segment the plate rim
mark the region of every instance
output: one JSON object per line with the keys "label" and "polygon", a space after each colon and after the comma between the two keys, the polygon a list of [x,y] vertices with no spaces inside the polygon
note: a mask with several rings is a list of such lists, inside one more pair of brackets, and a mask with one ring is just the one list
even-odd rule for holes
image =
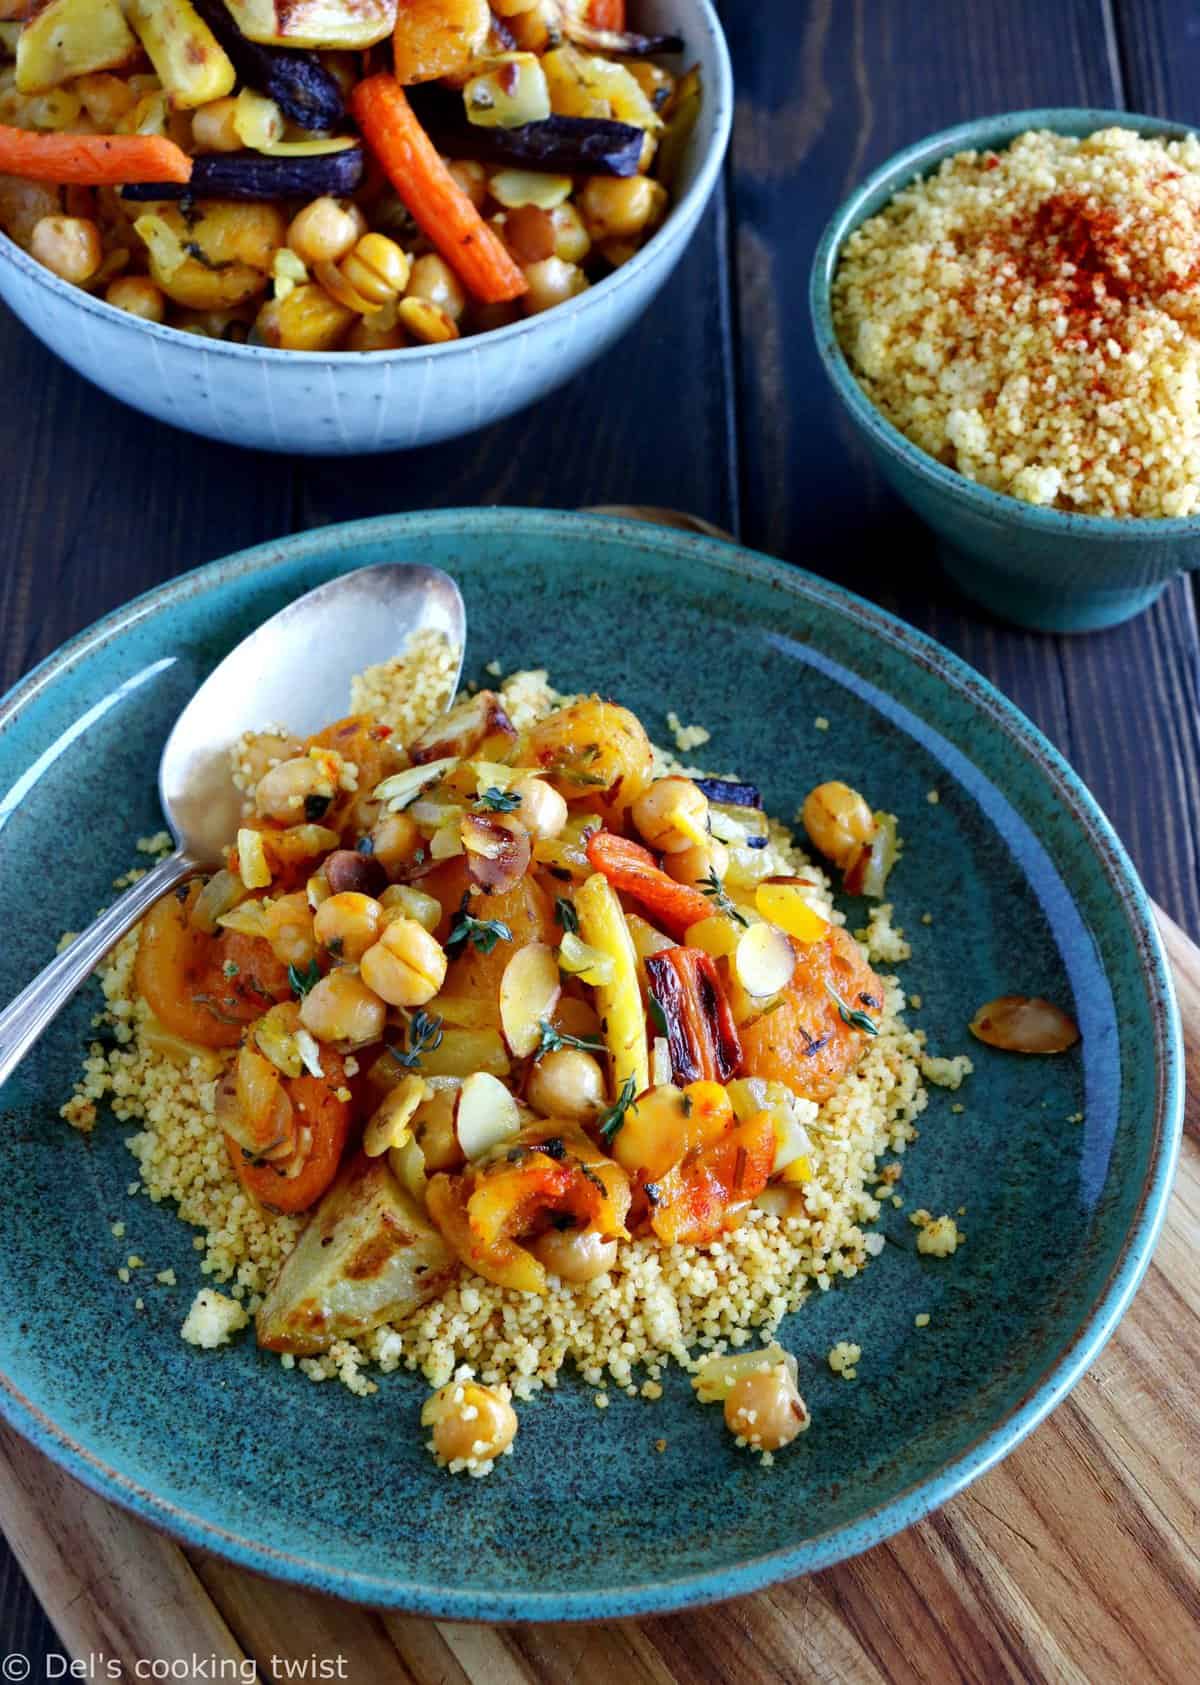
{"label": "plate rim", "polygon": [[667,1613],[742,1596],[779,1581],[822,1569],[880,1543],[937,1509],[1014,1449],[1065,1397],[1113,1334],[1149,1265],[1166,1213],[1182,1135],[1184,1094],[1182,1029],[1170,967],[1146,892],[1117,834],[1078,775],[1032,721],[977,670],[929,636],[857,594],[800,568],[737,544],[623,517],[497,507],[434,510],[370,517],[292,533],[195,567],[128,600],[61,644],[0,697],[0,737],[8,733],[35,699],[106,644],[174,603],[215,590],[248,574],[293,566],[320,552],[418,530],[462,535],[526,525],[571,540],[618,536],[676,562],[690,560],[724,573],[765,583],[842,617],[934,673],[987,716],[1036,764],[1087,836],[1093,857],[1112,885],[1137,951],[1154,1025],[1155,1105],[1148,1169],[1127,1234],[1091,1309],[1018,1400],[964,1449],[872,1510],[798,1543],[727,1566],[605,1590],[490,1592],[429,1585],[332,1565],[255,1541],[183,1508],[134,1481],[64,1431],[0,1369],[0,1417],[84,1485],[191,1547],[212,1550],[241,1567],[357,1603],[444,1619],[516,1622],[601,1620]]}

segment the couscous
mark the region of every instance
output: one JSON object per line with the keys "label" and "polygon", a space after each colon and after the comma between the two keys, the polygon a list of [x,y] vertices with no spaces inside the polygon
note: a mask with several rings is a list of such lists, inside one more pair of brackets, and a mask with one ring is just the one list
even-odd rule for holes
{"label": "couscous", "polygon": [[253,1318],[259,1343],[314,1380],[337,1379],[362,1396],[377,1391],[372,1371],[418,1370],[434,1390],[422,1419],[440,1465],[479,1476],[514,1448],[517,1406],[573,1365],[604,1409],[614,1389],[654,1401],[671,1362],[695,1372],[701,1399],[720,1400],[737,1441],[768,1459],[809,1424],[793,1359],[776,1347],[748,1350],[812,1292],[857,1275],[885,1243],[871,1227],[897,1181],[931,1082],[959,1087],[971,1061],[933,1059],[903,1019],[904,992],[872,963],[900,952],[883,889],[900,849],[895,822],[842,783],[817,786],[803,808],[810,842],[877,908],[859,942],[845,929],[829,877],[765,811],[755,787],[691,770],[652,745],[638,717],[611,701],[556,695],[543,672],[524,672],[445,707],[456,661],[437,639],[425,639],[405,657],[355,681],[354,715],[303,742],[272,726],[233,747],[231,775],[243,794],[243,822],[221,870],[167,898],[114,951],[100,973],[108,1046],[95,1042],[64,1117],[87,1130],[103,1102],[126,1124],[143,1191],[196,1227],[203,1286],[181,1331],[192,1344],[220,1346]]}
{"label": "couscous", "polygon": [[834,323],[846,357],[867,395],[910,441],[975,482],[1034,504],[1102,516],[1184,516],[1195,512],[1200,496],[1200,145],[1193,134],[1167,141],[1112,127],[1081,138],[1041,131],[1023,133],[1004,151],[963,152],[945,160],[933,174],[906,187],[847,238],[833,285]]}

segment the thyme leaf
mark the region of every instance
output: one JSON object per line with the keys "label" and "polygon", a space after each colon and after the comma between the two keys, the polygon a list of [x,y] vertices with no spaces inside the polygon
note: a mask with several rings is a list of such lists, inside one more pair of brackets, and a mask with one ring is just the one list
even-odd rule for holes
{"label": "thyme leaf", "polygon": [[499,920],[480,920],[467,913],[468,896],[464,895],[459,911],[445,944],[445,952],[453,958],[470,943],[482,954],[490,954],[500,940],[512,941],[512,932],[510,926]]}
{"label": "thyme leaf", "polygon": [[293,964],[288,965],[288,980],[294,995],[301,1000],[307,995],[320,979],[321,974],[315,958],[302,971]]}
{"label": "thyme leaf", "polygon": [[605,1053],[607,1048],[601,1039],[577,1037],[558,1030],[548,1020],[542,1019],[539,1026],[541,1033],[540,1041],[534,1052],[535,1060],[548,1053],[566,1048],[573,1048],[592,1053]]}
{"label": "thyme leaf", "polygon": [[830,983],[826,982],[826,990],[836,1005],[843,1022],[871,1036],[876,1036],[880,1033],[878,1025],[863,1011],[850,1008]]}
{"label": "thyme leaf", "polygon": [[579,919],[573,902],[565,897],[560,897],[555,899],[555,915],[556,921],[565,933],[579,933]]}
{"label": "thyme leaf", "polygon": [[406,1047],[401,1049],[389,1043],[385,1044],[389,1053],[397,1063],[408,1069],[414,1069],[420,1065],[422,1054],[434,1051],[441,1045],[443,1038],[443,1018],[418,1008],[409,1022],[406,1035]]}
{"label": "thyme leaf", "polygon": [[504,813],[511,812],[521,806],[521,795],[508,791],[504,791],[494,786],[488,788],[478,799],[475,804],[476,811],[488,811]]}
{"label": "thyme leaf", "polygon": [[631,1074],[625,1081],[615,1102],[599,1119],[598,1128],[600,1135],[607,1143],[611,1143],[623,1125],[627,1112],[634,1101],[636,1090],[635,1077]]}

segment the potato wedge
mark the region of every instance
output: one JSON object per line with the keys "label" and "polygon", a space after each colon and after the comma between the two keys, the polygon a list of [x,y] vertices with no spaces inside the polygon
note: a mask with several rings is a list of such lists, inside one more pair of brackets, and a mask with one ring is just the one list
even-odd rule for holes
{"label": "potato wedge", "polygon": [[356,1339],[394,1316],[437,1295],[459,1267],[436,1228],[394,1176],[386,1157],[370,1160],[359,1153],[345,1167],[313,1215],[256,1314],[257,1344],[267,1349],[305,1355],[320,1353],[337,1339]]}
{"label": "potato wedge", "polygon": [[16,87],[21,94],[36,94],[50,90],[75,77],[99,71],[120,68],[139,56],[138,42],[127,25],[118,0],[51,0],[21,28],[16,47]]}
{"label": "potato wedge", "polygon": [[262,44],[361,51],[390,35],[396,22],[397,0],[225,0],[231,14],[246,38]]}

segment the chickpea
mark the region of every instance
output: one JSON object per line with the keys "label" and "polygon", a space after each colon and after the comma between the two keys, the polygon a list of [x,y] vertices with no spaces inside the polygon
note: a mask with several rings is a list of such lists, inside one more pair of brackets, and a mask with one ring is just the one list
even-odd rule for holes
{"label": "chickpea", "polygon": [[435,254],[425,254],[414,261],[406,292],[406,297],[423,299],[435,305],[455,322],[461,318],[466,306],[466,293],[457,275],[444,260]]}
{"label": "chickpea", "polygon": [[546,1054],[535,1063],[529,1078],[526,1096],[529,1105],[542,1116],[582,1122],[592,1122],[604,1108],[606,1101],[605,1079],[599,1060],[583,1050],[565,1047]]}
{"label": "chickpea", "polygon": [[529,1249],[545,1268],[565,1282],[579,1284],[592,1281],[612,1268],[617,1256],[617,1240],[607,1240],[597,1232],[585,1229],[560,1230],[550,1229],[528,1244]]}
{"label": "chickpea", "polygon": [[578,266],[565,262],[556,255],[543,261],[523,266],[529,290],[523,300],[527,314],[536,314],[558,305],[582,293],[589,285],[587,278]]}
{"label": "chickpea", "polygon": [[474,161],[453,161],[448,164],[449,172],[457,184],[471,201],[476,209],[481,209],[486,201],[488,192],[488,180],[487,173],[483,165]]}
{"label": "chickpea", "polygon": [[452,1381],[427,1399],[422,1411],[421,1425],[432,1429],[432,1448],[441,1466],[458,1462],[489,1462],[505,1451],[514,1440],[518,1427],[517,1417],[508,1399],[495,1389],[468,1381]]}
{"label": "chickpea", "polygon": [[633,821],[644,840],[651,847],[669,854],[677,854],[689,848],[701,845],[708,832],[708,799],[691,779],[672,776],[658,779],[636,799],[631,810]]}
{"label": "chickpea", "polygon": [[731,1432],[753,1444],[755,1448],[773,1452],[789,1444],[807,1426],[809,1415],[788,1365],[781,1362],[770,1368],[753,1371],[738,1378],[730,1389],[724,1405],[724,1419]]}
{"label": "chickpea", "polygon": [[146,276],[128,276],[114,279],[106,289],[105,298],[110,305],[146,320],[161,323],[165,315],[165,297],[160,288]]}
{"label": "chickpea", "polygon": [[313,924],[314,935],[321,945],[336,952],[339,958],[352,963],[358,961],[376,941],[384,918],[384,910],[378,901],[367,895],[354,892],[332,894],[317,909]]}
{"label": "chickpea", "polygon": [[390,328],[370,327],[364,318],[359,317],[352,327],[345,343],[345,350],[363,353],[398,350],[405,348],[409,342],[404,329],[398,324]]}
{"label": "chickpea", "polygon": [[402,327],[420,344],[441,344],[459,338],[459,330],[453,318],[439,306],[423,298],[407,296],[400,301],[398,312]]}
{"label": "chickpea", "polygon": [[807,796],[803,805],[802,818],[811,843],[835,865],[843,868],[851,864],[860,851],[874,840],[876,825],[872,811],[863,797],[844,783],[833,781],[815,787]]}
{"label": "chickpea", "polygon": [[287,230],[287,244],[307,265],[322,262],[336,263],[348,253],[367,230],[366,218],[357,206],[326,195],[312,201],[297,213]]}
{"label": "chickpea", "polygon": [[255,790],[255,808],[258,815],[285,824],[297,823],[306,817],[306,809],[319,802],[332,800],[334,791],[325,768],[317,761],[306,755],[299,755],[281,762],[267,771],[259,780]]}
{"label": "chickpea", "polygon": [[591,249],[591,241],[579,212],[573,203],[565,202],[548,213],[554,228],[554,255],[569,263],[580,265]]}
{"label": "chickpea", "polygon": [[592,240],[602,240],[613,237],[628,238],[641,234],[661,220],[668,202],[667,190],[661,184],[642,174],[623,178],[594,176],[589,178],[579,196],[579,207]]}
{"label": "chickpea", "polygon": [[344,1042],[354,1045],[362,1045],[382,1039],[386,1014],[384,1002],[352,971],[339,969],[318,981],[303,999],[300,1009],[300,1023],[317,1039],[324,1042]]}
{"label": "chickpea", "polygon": [[254,323],[258,338],[264,344],[285,350],[320,351],[336,349],[352,323],[356,321],[354,314],[328,295],[321,286],[313,284],[301,284],[293,288],[285,298],[273,298],[264,302]]}
{"label": "chickpea", "polygon": [[527,775],[517,780],[510,788],[510,793],[520,796],[520,818],[525,827],[535,839],[549,840],[559,835],[568,820],[567,803],[561,794],[535,775]]}
{"label": "chickpea", "polygon": [[237,99],[232,96],[225,96],[198,107],[192,114],[192,140],[197,149],[207,152],[235,152],[243,149],[243,143],[236,130]]}
{"label": "chickpea", "polygon": [[264,935],[277,959],[283,964],[306,968],[316,956],[316,943],[312,910],[304,891],[277,897],[264,911]]}
{"label": "chickpea", "polygon": [[448,960],[440,944],[415,919],[399,916],[384,927],[377,942],[365,951],[360,962],[364,984],[393,1006],[414,1007],[423,1005],[435,996],[445,979]]}
{"label": "chickpea", "polygon": [[366,315],[388,304],[405,291],[411,272],[411,259],[396,242],[381,234],[372,232],[363,235],[336,266],[324,262],[315,267],[315,278],[334,299],[348,309]]}
{"label": "chickpea", "polygon": [[424,846],[424,840],[414,820],[405,811],[383,815],[372,828],[370,835],[373,857],[378,860],[391,877],[411,863],[418,850]]}
{"label": "chickpea", "polygon": [[96,223],[86,218],[47,215],[39,220],[33,230],[30,245],[31,255],[63,280],[82,286],[97,273],[103,261],[103,248],[100,230]]}
{"label": "chickpea", "polygon": [[729,854],[725,846],[715,839],[710,838],[702,844],[693,845],[664,857],[664,867],[676,881],[694,886],[700,886],[714,875],[722,882],[728,872]]}
{"label": "chickpea", "polygon": [[503,219],[502,235],[516,260],[522,264],[536,264],[555,255],[556,243],[554,222],[548,212],[534,205],[525,205],[508,210]]}

